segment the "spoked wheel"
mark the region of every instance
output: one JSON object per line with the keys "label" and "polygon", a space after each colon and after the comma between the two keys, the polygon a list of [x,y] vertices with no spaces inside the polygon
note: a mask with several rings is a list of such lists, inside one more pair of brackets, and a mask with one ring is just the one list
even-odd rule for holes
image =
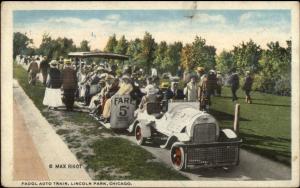
{"label": "spoked wheel", "polygon": [[184,156],[185,158],[184,153],[184,151],[182,147],[178,146],[172,146],[171,151],[171,159],[173,167],[177,170],[183,170],[185,165],[184,166],[185,161]]}
{"label": "spoked wheel", "polygon": [[144,144],[145,140],[145,138],[143,137],[141,128],[138,124],[135,129],[135,136],[137,144],[140,145]]}

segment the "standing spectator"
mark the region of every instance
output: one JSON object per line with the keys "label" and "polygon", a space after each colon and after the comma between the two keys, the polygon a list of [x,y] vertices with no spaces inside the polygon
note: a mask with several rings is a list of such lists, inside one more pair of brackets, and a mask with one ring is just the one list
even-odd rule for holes
{"label": "standing spectator", "polygon": [[203,67],[197,67],[196,72],[197,77],[197,81],[200,82],[201,78],[204,74],[205,71]]}
{"label": "standing spectator", "polygon": [[44,56],[43,59],[40,64],[39,68],[39,72],[43,73],[42,74],[43,80],[43,85],[46,85],[46,82],[48,73],[49,65],[47,60],[47,56]]}
{"label": "standing spectator", "polygon": [[64,59],[61,55],[60,58],[58,60],[58,68],[61,72],[64,68]]}
{"label": "standing spectator", "polygon": [[50,63],[50,66],[48,78],[44,97],[43,104],[48,106],[50,110],[51,106],[52,107],[55,109],[56,107],[64,105],[63,104],[61,98],[61,89],[60,91],[61,83],[60,72],[57,67],[58,64],[56,60],[52,60]]}
{"label": "standing spectator", "polygon": [[250,74],[250,71],[246,71],[245,83],[244,84],[242,89],[245,91],[246,99],[246,103],[247,103],[251,104],[252,102],[250,95],[251,90],[253,81],[253,79]]}
{"label": "standing spectator", "polygon": [[184,89],[184,94],[186,97],[188,101],[196,101],[198,97],[197,96],[197,90],[196,77],[194,76],[192,76],[190,80]]}
{"label": "standing spectator", "polygon": [[34,58],[33,59],[28,68],[29,78],[29,84],[35,85],[36,83],[37,76],[38,70],[38,64]]}
{"label": "standing spectator", "polygon": [[210,106],[210,98],[208,92],[208,77],[205,73],[201,78],[201,79],[198,90],[198,94],[200,105],[200,110],[202,111],[206,110],[207,112],[208,108],[209,104]]}
{"label": "standing spectator", "polygon": [[176,74],[179,78],[182,78],[183,74],[183,72],[181,66],[178,66]]}
{"label": "standing spectator", "polygon": [[62,85],[64,100],[63,102],[65,103],[67,111],[72,111],[74,102],[75,94],[77,86],[77,80],[76,71],[72,68],[70,59],[69,61],[67,58],[64,62],[65,62],[65,68],[62,70],[61,75],[62,81]]}
{"label": "standing spectator", "polygon": [[223,79],[220,71],[217,71],[217,77],[216,75],[217,83],[216,92],[217,96],[221,96],[222,87],[223,83]]}
{"label": "standing spectator", "polygon": [[208,75],[207,76],[207,86],[209,101],[211,101],[210,98],[211,96],[215,94],[215,91],[217,83],[216,75],[214,70],[210,70]]}
{"label": "standing spectator", "polygon": [[232,97],[232,101],[234,101],[238,100],[238,97],[236,95],[236,91],[238,90],[239,86],[239,78],[238,73],[237,73],[235,68],[233,68],[231,72],[232,72],[232,73],[229,79],[229,84],[231,85]]}

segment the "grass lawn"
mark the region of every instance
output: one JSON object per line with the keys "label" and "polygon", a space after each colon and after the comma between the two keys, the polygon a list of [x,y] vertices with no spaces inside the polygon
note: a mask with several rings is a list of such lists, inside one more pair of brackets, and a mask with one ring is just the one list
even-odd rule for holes
{"label": "grass lawn", "polygon": [[[278,96],[256,92],[252,92],[253,104],[249,104],[245,103],[244,93],[240,88],[238,93],[240,108],[240,135],[243,140],[242,148],[246,149],[283,163],[289,165],[291,161],[291,98],[289,97]],[[232,127],[233,123],[234,104],[231,100],[231,92],[229,87],[223,87],[222,93],[222,97],[212,97],[212,107],[211,113],[220,121],[221,127]]]}
{"label": "grass lawn", "polygon": [[[62,121],[60,117],[53,116],[42,103],[45,91],[45,87],[38,81],[36,86],[29,86],[28,83],[27,72],[23,67],[14,63],[13,72],[14,79],[17,79],[20,85],[31,99],[47,120],[56,127],[56,126],[60,127],[63,123],[67,122],[72,124],[73,129],[59,129],[56,131],[58,135],[65,136],[66,143],[70,149],[83,147],[85,149],[75,153],[76,157],[85,162],[87,171],[92,169],[96,175],[94,177],[95,180],[166,180],[189,180],[187,178],[172,168],[171,168],[160,162],[156,161],[152,154],[140,147],[123,138],[113,137],[113,134],[110,130],[104,129],[98,129],[100,124],[86,113],[78,112],[65,113],[64,121]],[[82,146],[88,138],[97,138],[91,144]],[[80,135],[75,136],[70,134],[79,126]],[[93,155],[83,151],[88,149],[87,146],[93,150]],[[105,133],[112,136],[112,137],[104,138],[100,136]],[[88,123],[89,127],[85,127]],[[86,136],[86,140],[82,139]]]}

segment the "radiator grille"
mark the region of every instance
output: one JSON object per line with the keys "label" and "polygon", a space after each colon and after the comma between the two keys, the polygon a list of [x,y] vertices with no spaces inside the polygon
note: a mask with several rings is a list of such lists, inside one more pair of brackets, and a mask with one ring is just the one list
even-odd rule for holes
{"label": "radiator grille", "polygon": [[208,124],[198,124],[194,126],[193,133],[193,140],[192,138],[193,143],[206,143],[215,142],[216,140],[216,125],[211,123],[206,123]]}
{"label": "radiator grille", "polygon": [[238,159],[238,155],[239,149],[238,145],[231,145],[229,146],[219,146],[203,148],[188,148],[187,151],[187,162],[190,164],[207,164],[226,163],[232,163],[237,161]]}

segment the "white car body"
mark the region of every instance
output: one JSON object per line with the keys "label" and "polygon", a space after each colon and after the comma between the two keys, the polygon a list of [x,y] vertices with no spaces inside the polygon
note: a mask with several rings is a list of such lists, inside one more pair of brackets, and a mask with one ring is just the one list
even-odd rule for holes
{"label": "white car body", "polygon": [[[224,166],[230,166],[237,165],[239,161],[239,145],[241,141],[233,130],[229,129],[220,130],[217,120],[211,115],[205,112],[198,110],[199,103],[195,102],[175,102],[168,104],[168,110],[164,113],[159,113],[149,114],[147,109],[143,111],[137,109],[136,116],[136,120],[129,126],[128,131],[131,132],[135,132],[136,139],[138,144],[143,144],[149,140],[153,139],[157,135],[167,138],[165,143],[159,147],[163,148],[171,148],[171,156],[174,167],[178,170],[184,169],[189,165],[195,165],[207,167]],[[176,154],[180,152],[180,163],[176,165],[177,161]],[[223,139],[219,139],[220,134],[222,134],[222,138],[225,138],[225,142],[219,141]],[[227,158],[223,160],[222,155],[226,156]]]}

